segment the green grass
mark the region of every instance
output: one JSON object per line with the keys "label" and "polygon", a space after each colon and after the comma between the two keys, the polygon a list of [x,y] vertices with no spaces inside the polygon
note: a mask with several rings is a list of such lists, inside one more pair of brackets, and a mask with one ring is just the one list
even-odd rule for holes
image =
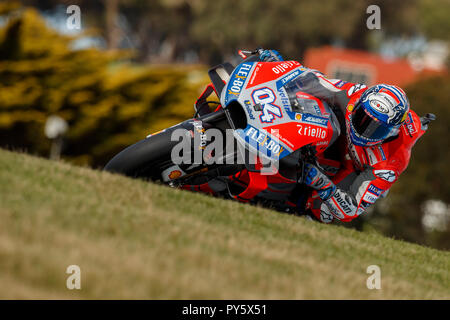
{"label": "green grass", "polygon": [[[252,206],[173,189],[106,173],[0,150],[0,298],[74,298],[215,299],[337,299],[393,299],[450,298],[450,253],[387,238],[375,233],[359,232],[338,226],[326,225]],[[81,290],[67,290],[65,269],[73,263],[81,267]],[[368,290],[366,268],[374,264],[381,267],[382,290]]]}

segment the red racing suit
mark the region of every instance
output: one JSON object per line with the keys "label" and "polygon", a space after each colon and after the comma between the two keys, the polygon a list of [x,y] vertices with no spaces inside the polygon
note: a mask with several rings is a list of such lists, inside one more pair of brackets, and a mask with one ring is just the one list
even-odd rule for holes
{"label": "red racing suit", "polygon": [[426,125],[422,125],[421,120],[415,112],[410,110],[407,115],[405,122],[401,127],[398,135],[386,140],[381,144],[369,147],[354,146],[351,142],[348,134],[349,116],[351,111],[363,92],[368,89],[365,85],[345,82],[341,80],[329,79],[317,71],[311,70],[307,76],[315,78],[310,89],[306,88],[305,91],[328,102],[334,109],[341,126],[341,134],[337,141],[322,154],[317,155],[318,163],[323,171],[332,181],[337,186],[336,191],[330,199],[322,201],[315,190],[306,202],[306,209],[311,211],[314,216],[322,222],[329,223],[335,218],[347,222],[359,216],[380,197],[385,196],[392,185],[407,167],[409,162],[412,148],[417,140],[422,136],[426,129]]}

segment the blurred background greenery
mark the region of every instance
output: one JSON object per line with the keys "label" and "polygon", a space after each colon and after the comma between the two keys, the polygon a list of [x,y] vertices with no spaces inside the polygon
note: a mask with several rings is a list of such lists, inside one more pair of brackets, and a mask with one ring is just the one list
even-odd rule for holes
{"label": "blurred background greenery", "polygon": [[[410,166],[394,186],[386,199],[379,200],[375,208],[348,226],[365,231],[375,231],[406,240],[450,250],[450,191],[448,109],[450,90],[448,47],[450,31],[450,2],[446,0],[337,0],[317,1],[295,0],[214,0],[68,0],[0,1],[0,146],[46,156],[50,153],[51,141],[45,137],[44,127],[49,115],[57,115],[67,121],[68,127],[62,148],[62,157],[69,162],[99,168],[117,152],[149,134],[192,116],[194,101],[208,81],[206,73],[209,66],[225,61],[238,62],[237,49],[276,48],[288,59],[295,59],[311,67],[319,67],[307,56],[330,47],[353,57],[371,62],[375,56],[380,60],[374,68],[390,67],[394,63],[413,75],[401,83],[395,83],[405,88],[414,110],[421,115],[428,112],[436,113],[438,119],[414,148]],[[371,30],[366,27],[367,7],[374,4],[381,8],[381,30]],[[79,5],[81,12],[81,29],[69,29],[66,22],[70,15],[66,10],[71,5]],[[350,71],[339,75],[354,76],[350,62]]]}

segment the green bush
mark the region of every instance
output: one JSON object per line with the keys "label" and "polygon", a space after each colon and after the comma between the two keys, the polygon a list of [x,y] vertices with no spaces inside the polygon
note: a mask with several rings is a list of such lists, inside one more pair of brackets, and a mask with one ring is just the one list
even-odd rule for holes
{"label": "green bush", "polygon": [[125,147],[143,138],[150,133],[169,126],[192,116],[193,110],[193,103],[207,81],[206,69],[198,66],[166,66],[154,67],[134,65],[125,60],[130,57],[130,52],[106,51],[95,49],[72,50],[71,45],[76,38],[62,35],[47,27],[45,22],[35,9],[27,9],[6,10],[4,6],[0,11],[8,15],[8,23],[0,29],[0,145],[24,149],[30,152],[45,155],[49,152],[50,144],[43,131],[47,117],[52,114],[59,115],[69,123],[69,130],[66,136],[63,156],[76,163],[101,166],[113,155]]}

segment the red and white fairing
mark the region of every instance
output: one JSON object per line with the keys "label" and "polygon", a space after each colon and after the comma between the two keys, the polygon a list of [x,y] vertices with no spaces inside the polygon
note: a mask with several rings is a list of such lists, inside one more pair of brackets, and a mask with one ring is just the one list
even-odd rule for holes
{"label": "red and white fairing", "polygon": [[[286,88],[290,85],[304,73],[310,71],[296,61],[285,61],[281,62],[264,62],[242,63],[235,69],[222,93],[221,100],[222,104],[225,108],[236,99],[244,107],[247,118],[247,127],[235,130],[235,136],[237,140],[250,150],[255,151],[274,160],[278,160],[306,145],[314,145],[319,153],[324,151],[339,134],[339,127],[333,113],[328,105],[320,99],[303,92],[298,88],[294,91]],[[297,107],[291,106],[294,99]]]}

